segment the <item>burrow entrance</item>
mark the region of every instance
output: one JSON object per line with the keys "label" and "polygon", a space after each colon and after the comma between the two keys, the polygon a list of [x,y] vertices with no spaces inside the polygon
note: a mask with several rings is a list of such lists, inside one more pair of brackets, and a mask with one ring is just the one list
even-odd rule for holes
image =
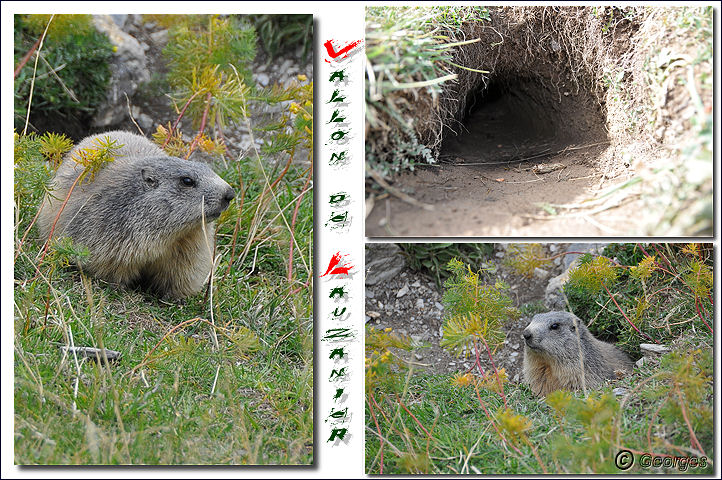
{"label": "burrow entrance", "polygon": [[574,204],[589,196],[600,186],[601,172],[595,168],[598,158],[607,147],[606,112],[593,93],[575,82],[565,81],[565,73],[546,70],[541,74],[520,75],[519,71],[494,73],[485,84],[469,92],[459,121],[445,128],[437,165],[419,168],[416,172],[402,174],[395,183],[401,192],[413,198],[412,202],[390,197],[372,210],[367,220],[367,236],[376,236],[539,236],[606,235],[615,233],[613,229],[589,223],[586,219],[572,218],[553,222],[539,221],[545,211],[553,215],[556,205]]}
{"label": "burrow entrance", "polygon": [[511,166],[527,162],[538,166],[571,149],[580,149],[587,145],[604,144],[607,140],[605,124],[606,113],[591,93],[565,82],[560,83],[555,86],[539,78],[509,76],[492,78],[489,83],[470,93],[461,124],[456,126],[460,131],[454,133],[450,127],[446,129],[439,159],[448,163],[478,167]]}

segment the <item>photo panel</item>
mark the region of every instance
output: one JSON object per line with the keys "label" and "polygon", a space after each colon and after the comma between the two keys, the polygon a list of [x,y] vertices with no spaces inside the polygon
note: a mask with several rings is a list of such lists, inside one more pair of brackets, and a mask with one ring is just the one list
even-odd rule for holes
{"label": "photo panel", "polygon": [[526,475],[547,473],[598,474],[633,473],[712,474],[715,443],[713,412],[714,307],[713,294],[714,248],[710,243],[366,243],[366,474],[447,474]]}
{"label": "photo panel", "polygon": [[312,14],[206,14],[14,14],[14,205],[14,465],[312,465],[314,461],[313,276],[313,154],[314,21]]}
{"label": "photo panel", "polygon": [[713,8],[709,6],[550,6],[538,5],[489,6],[385,6],[366,7],[367,66],[366,71],[366,236],[371,237],[577,237],[713,236]]}

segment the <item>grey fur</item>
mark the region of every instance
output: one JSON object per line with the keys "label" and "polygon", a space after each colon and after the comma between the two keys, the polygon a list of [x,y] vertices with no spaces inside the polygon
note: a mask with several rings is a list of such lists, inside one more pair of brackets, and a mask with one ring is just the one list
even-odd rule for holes
{"label": "grey fur", "polygon": [[[84,169],[71,158],[77,150],[93,148],[97,139],[109,137],[122,146],[115,155],[115,160],[104,165],[92,179],[86,178],[75,187],[60,215],[53,233],[53,238],[70,237],[74,243],[88,247],[90,254],[80,266],[86,272],[108,281],[131,286],[140,286],[167,298],[181,298],[199,292],[212,269],[214,221],[227,208],[234,195],[233,189],[205,164],[169,156],[145,137],[122,131],[111,131],[86,138],[67,154],[52,180],[50,194],[46,196],[37,221],[42,237],[46,239],[72,185]],[[193,186],[183,184],[185,177],[193,179]],[[205,229],[202,222],[203,214],[206,220]]]}
{"label": "grey fur", "polygon": [[[577,390],[582,388],[582,376],[587,388],[592,389],[600,387],[606,380],[615,378],[619,375],[632,372],[633,363],[624,353],[613,345],[596,339],[589,331],[583,321],[569,312],[558,311],[534,315],[530,323],[523,332],[525,347],[523,367],[525,381],[530,385],[533,392],[538,395],[545,395],[558,389]],[[580,349],[583,365],[580,360]]]}

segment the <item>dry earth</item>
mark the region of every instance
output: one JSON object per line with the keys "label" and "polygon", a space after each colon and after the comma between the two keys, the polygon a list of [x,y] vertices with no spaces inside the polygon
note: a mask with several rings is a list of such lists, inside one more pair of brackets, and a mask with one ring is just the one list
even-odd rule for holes
{"label": "dry earth", "polygon": [[[390,236],[519,236],[526,235],[559,237],[631,234],[635,226],[627,209],[605,211],[594,216],[567,212],[556,217],[549,217],[550,205],[580,204],[614,183],[627,180],[625,175],[610,182],[598,167],[609,146],[603,124],[603,116],[592,99],[580,92],[565,91],[553,114],[536,104],[522,84],[504,91],[491,91],[459,127],[458,136],[449,131],[442,146],[439,165],[419,167],[415,172],[404,173],[395,178],[394,188],[414,200],[388,194],[372,198],[373,206],[367,219],[366,234],[371,237]],[[575,126],[567,129],[560,125],[560,118],[568,118]]]}

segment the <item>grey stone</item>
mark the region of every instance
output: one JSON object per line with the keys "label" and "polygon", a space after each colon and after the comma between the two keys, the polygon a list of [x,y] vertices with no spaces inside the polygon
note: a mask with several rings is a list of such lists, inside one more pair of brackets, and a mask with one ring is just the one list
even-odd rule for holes
{"label": "grey stone", "polygon": [[92,122],[93,127],[106,127],[122,122],[127,116],[126,94],[130,98],[136,91],[140,83],[150,81],[150,73],[147,67],[147,60],[140,42],[130,35],[121,30],[110,15],[94,15],[93,18],[96,28],[107,35],[110,41],[116,48],[110,64],[111,78],[105,102],[99,108]]}
{"label": "grey stone", "polygon": [[627,394],[628,392],[629,391],[625,388],[621,387],[618,387],[613,389],[613,394],[614,392],[615,396],[623,396]]}
{"label": "grey stone", "polygon": [[[573,243],[575,244],[570,244],[566,251],[569,252],[577,252],[599,254],[607,244],[597,243]],[[563,256],[563,261],[564,269],[568,269],[573,262],[581,256],[579,253],[571,253]]]}
{"label": "grey stone", "polygon": [[279,69],[279,72],[285,72],[289,70],[293,64],[293,61],[289,59],[286,59],[281,65]]}
{"label": "grey stone", "polygon": [[136,121],[143,130],[147,132],[153,129],[154,123],[152,118],[148,115],[144,113],[140,113],[135,117]]}
{"label": "grey stone", "polygon": [[544,269],[537,267],[534,270],[534,276],[542,280],[548,277],[550,272]]}
{"label": "grey stone", "polygon": [[260,85],[264,87],[268,86],[270,82],[270,78],[268,74],[264,73],[259,73],[255,75],[254,75],[256,82]]}
{"label": "grey stone", "polygon": [[658,355],[666,353],[670,351],[669,347],[662,345],[654,344],[640,343],[640,349],[643,354],[653,354]]}
{"label": "grey stone", "polygon": [[385,282],[397,276],[405,266],[405,261],[400,249],[397,245],[389,243],[382,243],[378,244],[367,244],[366,249],[365,267],[366,273],[365,284],[370,286]]}
{"label": "grey stone", "polygon": [[[545,306],[553,310],[561,310],[566,309],[566,304],[563,293],[563,286],[569,278],[569,272],[579,264],[578,260],[582,255],[579,253],[574,253],[563,256],[563,273],[552,278],[547,285],[544,301]],[[606,244],[600,243],[576,243],[571,245],[565,250],[568,252],[575,252],[598,254],[602,251]]]}
{"label": "grey stone", "polygon": [[169,34],[168,29],[157,31],[150,34],[151,39],[159,46],[163,46],[168,43]]}
{"label": "grey stone", "polygon": [[111,14],[110,16],[119,28],[123,28],[125,25],[129,15],[127,14]]}

